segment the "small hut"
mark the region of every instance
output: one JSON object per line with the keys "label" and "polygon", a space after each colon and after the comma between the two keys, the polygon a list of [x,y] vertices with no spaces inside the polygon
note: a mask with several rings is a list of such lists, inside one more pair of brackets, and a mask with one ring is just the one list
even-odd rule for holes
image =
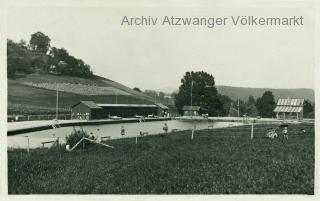
{"label": "small hut", "polygon": [[183,116],[198,116],[202,114],[202,111],[200,106],[183,106]]}
{"label": "small hut", "polygon": [[277,118],[277,119],[281,119],[286,120],[293,119],[302,120],[303,118],[303,111],[304,99],[292,99],[289,98],[285,99],[278,99],[278,101],[276,107],[273,111],[276,114]]}

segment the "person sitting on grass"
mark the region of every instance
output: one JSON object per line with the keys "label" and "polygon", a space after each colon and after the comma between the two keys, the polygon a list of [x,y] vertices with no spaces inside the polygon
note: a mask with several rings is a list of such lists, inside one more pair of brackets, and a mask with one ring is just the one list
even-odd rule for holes
{"label": "person sitting on grass", "polygon": [[95,141],[97,140],[97,138],[91,131],[90,134],[88,138]]}
{"label": "person sitting on grass", "polygon": [[268,131],[266,136],[269,138],[273,139],[278,136],[276,130],[277,129],[271,129],[269,132]]}
{"label": "person sitting on grass", "polygon": [[300,129],[300,130],[299,134],[303,134],[301,135],[306,134],[306,130],[304,129]]}

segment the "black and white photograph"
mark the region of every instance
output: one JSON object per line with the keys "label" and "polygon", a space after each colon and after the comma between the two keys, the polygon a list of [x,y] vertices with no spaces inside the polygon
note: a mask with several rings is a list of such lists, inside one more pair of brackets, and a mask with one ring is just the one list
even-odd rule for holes
{"label": "black and white photograph", "polygon": [[6,97],[6,132],[6,160],[1,163],[7,169],[7,194],[12,195],[145,195],[297,195],[311,199],[317,192],[317,155],[316,102],[317,64],[316,43],[319,38],[316,3],[312,1],[291,3],[261,3],[241,4],[183,3],[177,4],[119,3],[83,4],[39,4],[7,5],[5,10],[6,32]]}

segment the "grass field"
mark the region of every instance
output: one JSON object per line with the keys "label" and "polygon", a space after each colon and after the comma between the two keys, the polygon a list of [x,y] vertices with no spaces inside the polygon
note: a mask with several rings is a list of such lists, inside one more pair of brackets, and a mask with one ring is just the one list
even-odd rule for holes
{"label": "grass field", "polygon": [[[153,102],[142,94],[120,84],[106,79],[87,79],[64,76],[42,75],[32,74],[25,77],[12,80],[8,80],[8,115],[27,114],[46,114],[55,112],[56,100],[56,90],[53,90],[51,85],[56,82],[59,83],[60,87],[69,88],[59,92],[59,112],[68,112],[69,108],[80,101],[84,100],[88,101],[89,100],[101,103],[117,103],[115,102],[122,103],[149,104]],[[99,87],[107,87],[102,90],[93,91]],[[114,95],[102,95],[108,91]],[[82,86],[83,94],[77,94],[75,92],[81,93],[79,91]],[[41,87],[30,86],[30,82],[34,84]],[[80,88],[76,90],[71,88],[76,86]],[[75,93],[71,93],[73,90]],[[93,95],[98,94],[100,95]]]}
{"label": "grass field", "polygon": [[[263,137],[268,129],[276,127],[278,125],[255,125],[254,140],[250,142],[250,126],[197,131],[194,140],[190,140],[190,131],[183,131],[163,136],[159,135],[140,138],[136,146],[134,138],[130,138],[108,141],[115,149],[111,149],[95,146],[86,150],[79,150],[69,153],[58,147],[49,149],[39,149],[31,150],[29,154],[24,150],[8,150],[8,186],[10,194],[314,194],[314,125],[308,124],[289,125],[289,140],[284,140],[280,138],[272,140]],[[301,127],[307,131],[304,135],[299,134]]]}

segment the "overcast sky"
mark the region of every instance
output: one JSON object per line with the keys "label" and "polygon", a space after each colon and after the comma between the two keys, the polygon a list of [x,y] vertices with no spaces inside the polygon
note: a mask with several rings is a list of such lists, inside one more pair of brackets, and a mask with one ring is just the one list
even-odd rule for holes
{"label": "overcast sky", "polygon": [[[314,16],[312,10],[307,8],[175,8],[115,8],[25,8],[21,7],[8,10],[8,38],[18,41],[22,39],[29,41],[32,33],[40,31],[51,37],[51,45],[59,48],[64,47],[72,55],[83,60],[90,65],[94,73],[124,84],[130,87],[138,87],[142,89],[157,89],[167,87],[178,88],[180,80],[186,71],[197,71],[202,70],[214,75],[217,85],[223,85],[247,87],[286,88],[314,88],[314,73],[315,61]],[[304,26],[286,27],[240,27],[224,26],[212,28],[194,26],[190,27],[138,26],[121,26],[121,22],[124,16],[132,17],[149,16],[162,18],[164,15],[182,17],[227,17],[239,15],[250,15],[268,17],[291,17],[295,15],[304,17]]]}

